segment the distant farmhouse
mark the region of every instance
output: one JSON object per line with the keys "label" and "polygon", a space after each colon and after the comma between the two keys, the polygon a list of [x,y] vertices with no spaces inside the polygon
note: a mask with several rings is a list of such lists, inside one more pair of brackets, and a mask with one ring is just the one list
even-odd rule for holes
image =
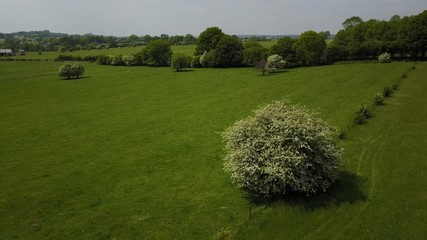
{"label": "distant farmhouse", "polygon": [[13,56],[14,54],[15,53],[11,50],[13,49],[0,49],[0,56]]}

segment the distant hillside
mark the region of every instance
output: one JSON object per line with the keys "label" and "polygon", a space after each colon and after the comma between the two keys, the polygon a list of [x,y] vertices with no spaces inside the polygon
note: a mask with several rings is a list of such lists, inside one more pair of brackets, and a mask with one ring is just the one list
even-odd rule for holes
{"label": "distant hillside", "polygon": [[0,38],[12,37],[23,38],[33,39],[42,38],[57,38],[68,34],[60,33],[53,33],[48,30],[43,30],[45,31],[23,31],[11,33],[0,33]]}

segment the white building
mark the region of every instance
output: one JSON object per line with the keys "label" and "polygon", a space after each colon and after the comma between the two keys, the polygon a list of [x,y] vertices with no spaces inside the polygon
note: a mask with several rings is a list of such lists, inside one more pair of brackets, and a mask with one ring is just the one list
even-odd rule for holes
{"label": "white building", "polygon": [[13,53],[12,49],[0,49],[0,56],[12,56],[13,54]]}

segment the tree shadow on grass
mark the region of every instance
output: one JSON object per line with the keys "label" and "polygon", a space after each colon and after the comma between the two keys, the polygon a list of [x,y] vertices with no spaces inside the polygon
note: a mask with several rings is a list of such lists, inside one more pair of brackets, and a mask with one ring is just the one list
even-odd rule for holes
{"label": "tree shadow on grass", "polygon": [[69,78],[71,79],[65,78],[61,78],[59,79],[65,81],[69,81],[82,80],[92,78],[89,76],[81,76],[78,78]]}
{"label": "tree shadow on grass", "polygon": [[279,70],[281,71],[271,72],[267,72],[263,75],[261,74],[258,76],[263,77],[271,77],[277,75],[283,74],[288,72],[288,70]]}
{"label": "tree shadow on grass", "polygon": [[176,71],[173,72],[177,73],[192,72],[196,71],[193,69],[192,69],[183,69],[179,71],[178,72]]}
{"label": "tree shadow on grass", "polygon": [[362,201],[366,201],[367,198],[362,191],[363,179],[355,174],[347,171],[343,171],[340,178],[325,192],[320,191],[312,195],[306,195],[308,194],[292,191],[287,191],[285,195],[272,196],[267,198],[256,194],[250,193],[247,196],[251,204],[256,205],[271,205],[277,203],[295,207],[300,207],[306,210],[311,211],[318,209],[341,205],[346,203],[351,204]]}

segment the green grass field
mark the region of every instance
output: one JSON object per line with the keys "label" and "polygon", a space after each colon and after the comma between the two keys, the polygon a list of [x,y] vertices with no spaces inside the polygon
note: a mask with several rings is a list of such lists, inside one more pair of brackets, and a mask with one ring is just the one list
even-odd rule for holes
{"label": "green grass field", "polygon": [[[296,239],[309,238],[324,239],[332,237],[339,239],[353,236],[363,239],[405,239],[416,239],[425,234],[425,166],[422,160],[426,153],[423,147],[426,142],[425,130],[426,103],[422,96],[427,87],[423,77],[427,71],[427,64],[419,64],[392,99],[378,109],[374,118],[367,125],[350,130],[348,139],[340,142],[345,148],[345,174],[342,181],[331,190],[331,196],[320,195],[315,197],[289,196],[288,200],[256,200],[232,184],[222,169],[223,144],[218,133],[237,120],[246,116],[259,105],[285,97],[319,111],[320,116],[339,128],[347,126],[356,107],[363,103],[369,103],[371,98],[385,86],[395,83],[413,64],[409,63],[378,64],[374,63],[344,64],[320,67],[300,68],[263,76],[249,68],[231,69],[198,69],[177,73],[167,68],[101,66],[87,63],[85,76],[78,80],[58,80],[57,71],[61,63],[49,62],[0,62],[0,132],[0,189],[0,239],[208,239],[230,230],[239,238],[283,238]],[[399,145],[402,139],[408,140],[403,145]],[[253,213],[249,218],[250,205]]]}
{"label": "green grass field", "polygon": [[[78,50],[71,52],[66,52],[62,53],[58,52],[42,52],[41,56],[38,52],[28,52],[24,55],[18,55],[11,58],[18,59],[33,59],[48,60],[52,60],[56,58],[60,54],[76,56],[84,57],[85,56],[106,55],[110,55],[114,56],[121,55],[130,55],[141,51],[145,46],[137,46],[135,47],[113,48],[108,49],[104,49],[96,50],[98,49],[88,50]],[[192,45],[184,46],[178,45],[176,46],[171,46],[173,52],[176,53],[178,52],[183,53],[189,56],[193,56],[196,46]]]}

